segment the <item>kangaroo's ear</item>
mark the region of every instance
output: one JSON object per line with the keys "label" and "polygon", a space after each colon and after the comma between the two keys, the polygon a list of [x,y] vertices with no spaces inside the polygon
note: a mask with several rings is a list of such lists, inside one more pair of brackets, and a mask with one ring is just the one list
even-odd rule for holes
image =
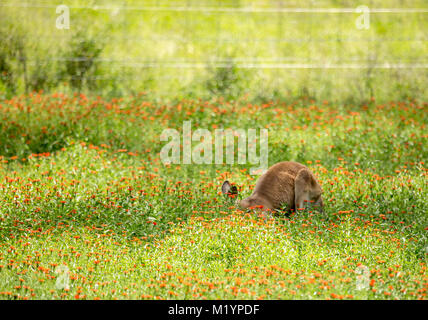
{"label": "kangaroo's ear", "polygon": [[221,188],[223,194],[228,195],[234,195],[238,193],[237,187],[236,186],[232,186],[229,182],[229,181],[226,180],[223,184]]}

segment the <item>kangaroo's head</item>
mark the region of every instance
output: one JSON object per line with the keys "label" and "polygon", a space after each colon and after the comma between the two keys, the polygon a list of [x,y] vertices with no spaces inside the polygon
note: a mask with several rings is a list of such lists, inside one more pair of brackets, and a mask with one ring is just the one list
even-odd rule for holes
{"label": "kangaroo's head", "polygon": [[222,192],[225,196],[229,198],[239,200],[237,199],[238,191],[238,190],[236,186],[229,183],[229,181],[225,180],[221,188]]}
{"label": "kangaroo's head", "polygon": [[232,185],[226,180],[223,184],[221,189],[223,194],[228,198],[236,199],[235,200],[235,205],[241,209],[245,209],[255,207],[261,206],[265,208],[269,208],[271,207],[267,201],[262,197],[255,194],[254,194],[247,198],[240,200],[238,197],[238,190],[236,186]]}
{"label": "kangaroo's head", "polygon": [[324,212],[324,205],[322,197],[322,192],[321,190],[314,193],[313,194],[312,200],[310,200],[309,208],[312,208],[320,211],[321,213]]}
{"label": "kangaroo's head", "polygon": [[310,183],[308,183],[308,187],[306,193],[308,198],[307,204],[309,208],[317,209],[322,213],[324,209],[324,205],[322,195],[322,189],[318,183],[313,175],[311,177]]}

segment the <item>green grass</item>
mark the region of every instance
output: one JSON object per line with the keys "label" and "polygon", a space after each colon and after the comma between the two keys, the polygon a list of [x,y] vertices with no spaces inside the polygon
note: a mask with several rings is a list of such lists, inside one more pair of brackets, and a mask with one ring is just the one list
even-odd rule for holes
{"label": "green grass", "polygon": [[[183,100],[173,104],[151,102],[144,96],[110,100],[81,96],[47,95],[20,96],[0,102],[1,122],[0,153],[0,299],[236,299],[426,299],[427,217],[426,139],[427,105],[424,100],[414,99],[381,104],[375,101],[359,105],[347,105],[301,99],[291,103],[276,100],[266,104],[253,104],[243,99],[235,103],[217,101]],[[296,160],[309,166],[321,183],[326,206],[324,214],[305,210],[288,217],[281,214],[266,222],[255,213],[238,211],[221,196],[220,185],[226,179],[236,182],[243,197],[250,194],[258,177],[248,175],[250,165],[163,165],[158,154],[164,143],[158,138],[165,127],[180,129],[185,120],[192,120],[192,128],[269,128],[269,165],[286,160]],[[65,273],[59,269],[66,265]]]}

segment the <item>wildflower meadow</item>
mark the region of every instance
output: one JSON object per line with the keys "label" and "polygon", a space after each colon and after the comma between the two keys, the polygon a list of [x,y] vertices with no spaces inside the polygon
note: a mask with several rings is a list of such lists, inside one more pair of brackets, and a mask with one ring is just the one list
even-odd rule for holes
{"label": "wildflower meadow", "polygon": [[[165,105],[145,101],[144,96],[107,100],[79,95],[32,94],[1,101],[2,121],[0,183],[1,240],[0,269],[0,298],[5,299],[425,299],[427,284],[426,258],[427,206],[426,138],[427,103],[413,100],[381,104],[373,100],[363,106],[345,106],[302,99],[291,103],[275,101],[259,105],[241,101],[234,103],[191,100]],[[324,213],[301,210],[290,215],[281,212],[267,220],[255,213],[240,211],[221,194],[220,187],[225,178],[235,182],[243,195],[250,194],[257,178],[247,172],[250,165],[163,164],[159,158],[159,136],[165,126],[179,129],[185,119],[192,119],[194,127],[215,128],[221,124],[228,127],[257,124],[269,130],[269,164],[293,158],[310,167],[322,186],[325,208]]]}

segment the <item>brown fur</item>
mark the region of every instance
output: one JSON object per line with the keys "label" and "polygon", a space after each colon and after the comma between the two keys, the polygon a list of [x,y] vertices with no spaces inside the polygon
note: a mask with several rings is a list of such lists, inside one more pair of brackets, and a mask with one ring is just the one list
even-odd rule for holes
{"label": "brown fur", "polygon": [[[272,210],[279,209],[287,205],[289,210],[295,210],[311,204],[314,204],[322,209],[323,205],[321,194],[322,190],[314,176],[306,166],[296,162],[280,162],[271,167],[267,172],[260,177],[251,196],[239,202],[239,206],[244,209],[251,207],[262,206],[264,210]],[[222,187],[223,193],[228,193],[231,189],[229,182],[227,180]]]}

